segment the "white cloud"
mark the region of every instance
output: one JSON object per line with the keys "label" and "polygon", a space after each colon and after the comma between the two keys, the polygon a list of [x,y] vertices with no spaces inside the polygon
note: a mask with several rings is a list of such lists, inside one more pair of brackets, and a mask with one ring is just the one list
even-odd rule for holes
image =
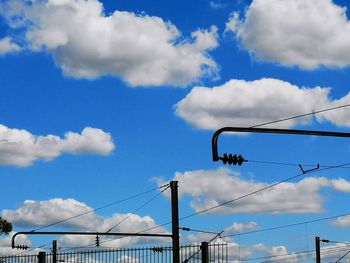
{"label": "white cloud", "polygon": [[[345,244],[348,242],[344,241],[344,243],[335,243],[334,245],[326,246],[322,246],[322,248],[320,252],[322,261],[329,262],[335,262],[348,252],[350,247],[349,244]],[[350,262],[350,258],[346,257],[342,259],[341,262]]]}
{"label": "white cloud", "polygon": [[[176,114],[195,127],[202,129],[214,130],[226,126],[235,126],[248,127],[288,117],[312,112],[318,110],[342,105],[350,103],[350,94],[338,100],[331,100],[329,97],[330,89],[319,87],[310,88],[304,87],[299,87],[288,82],[276,79],[266,78],[253,81],[238,80],[234,79],[229,81],[223,85],[211,88],[205,87],[194,87],[188,95],[175,105]],[[350,122],[348,115],[347,108],[344,108],[315,115],[318,121],[329,121],[341,126],[350,126]],[[272,126],[278,128],[290,128],[297,125],[304,125],[309,124],[312,120],[311,116],[294,119],[273,124]]]}
{"label": "white cloud", "polygon": [[[109,217],[100,216],[93,212],[91,207],[83,203],[73,199],[67,199],[55,198],[45,201],[26,200],[20,207],[15,210],[3,210],[1,216],[10,221],[15,227],[36,228],[44,226],[73,217],[75,217],[71,219],[63,222],[56,226],[76,231],[105,232],[115,226],[111,232],[136,233],[157,226],[153,218],[149,216],[140,216],[136,214],[114,214]],[[127,237],[120,239],[113,239],[117,237],[103,238],[103,242],[101,242],[101,246],[114,247],[122,247],[139,243],[155,242],[169,242],[170,238],[134,237]],[[67,235],[61,237],[59,241],[61,246],[73,247],[94,244],[95,240],[95,236],[79,236]],[[146,233],[168,233],[164,227],[158,227]],[[77,217],[76,216],[84,213],[84,215]],[[104,241],[111,240],[107,242]]]}
{"label": "white cloud", "polygon": [[4,55],[8,53],[17,52],[21,50],[21,47],[13,42],[11,38],[10,37],[6,37],[2,39],[0,39],[0,55]]}
{"label": "white cloud", "polygon": [[132,86],[159,86],[163,85],[184,86],[199,80],[202,76],[215,76],[217,72],[217,65],[206,52],[217,46],[217,30],[214,26],[209,30],[199,30],[192,33],[191,37],[183,37],[176,26],[157,17],[144,14],[138,15],[133,13],[117,11],[109,15],[104,14],[103,5],[97,0],[79,1],[73,0],[61,1],[50,0],[46,1],[34,1],[31,5],[27,5],[20,1],[13,1],[4,7],[1,14],[6,17],[9,25],[16,27],[24,27],[29,48],[35,51],[46,51],[53,55],[55,61],[62,69],[64,74],[78,78],[94,79],[104,75],[118,76]]}
{"label": "white cloud", "polygon": [[342,178],[337,179],[331,180],[331,183],[334,189],[340,192],[345,192],[350,193],[350,182],[349,182]]}
{"label": "white cloud", "polygon": [[243,232],[252,231],[257,229],[258,227],[257,223],[255,222],[250,222],[246,224],[238,223],[235,222],[230,226],[224,229],[225,235],[231,235]]}
{"label": "white cloud", "polygon": [[338,227],[350,227],[350,215],[346,215],[348,216],[343,216],[338,218],[332,222],[332,224]]}
{"label": "white cloud", "polygon": [[78,214],[87,213],[87,214],[82,217],[78,217],[62,223],[59,225],[71,228],[88,229],[101,222],[101,218],[96,217],[93,213],[88,213],[92,208],[83,203],[77,201],[73,199],[67,199],[55,198],[47,201],[43,201],[25,200],[21,206],[15,210],[3,210],[1,214],[5,218],[14,224],[15,226],[28,228],[48,225],[55,222],[60,221]]}
{"label": "white cloud", "polygon": [[[179,182],[179,197],[186,195],[191,196],[191,207],[197,212],[220,205],[215,209],[206,212],[206,214],[252,213],[268,213],[272,214],[287,213],[318,213],[323,211],[323,199],[320,192],[321,188],[332,187],[336,191],[341,190],[334,186],[334,182],[323,177],[318,178],[314,177],[308,177],[296,183],[289,182],[285,182],[268,189],[255,194],[250,195],[245,198],[241,197],[267,187],[269,184],[261,182],[246,180],[239,175],[226,168],[221,168],[217,170],[203,170],[189,171],[182,173],[176,173],[174,179]],[[344,180],[347,184],[350,182]],[[239,199],[233,202],[229,201]],[[288,195],[284,194],[288,191]]]}
{"label": "white cloud", "polygon": [[346,7],[337,6],[332,0],[311,0],[307,1],[303,0],[284,1],[276,0],[253,0],[249,7],[246,11],[244,19],[240,20],[237,12],[233,13],[226,25],[226,31],[233,31],[244,47],[259,58],[289,66],[297,66],[306,69],[314,69],[321,66],[332,67],[347,67],[350,63],[350,55],[348,51],[350,47],[350,23],[346,15]]}
{"label": "white cloud", "polygon": [[22,167],[28,166],[37,160],[51,160],[64,153],[81,154],[93,154],[108,155],[114,150],[115,146],[109,133],[106,133],[100,129],[88,127],[84,128],[81,134],[70,132],[66,133],[64,139],[54,135],[40,136],[36,136],[25,130],[12,129],[0,124],[0,165],[12,165]]}
{"label": "white cloud", "polygon": [[265,262],[281,262],[294,263],[298,262],[298,258],[296,254],[294,253],[288,253],[287,248],[283,246],[275,246],[268,250],[271,258],[267,261],[262,261]]}

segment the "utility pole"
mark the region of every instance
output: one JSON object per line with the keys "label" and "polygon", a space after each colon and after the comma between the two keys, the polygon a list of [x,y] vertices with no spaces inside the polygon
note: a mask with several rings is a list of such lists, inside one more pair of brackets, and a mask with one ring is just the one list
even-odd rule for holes
{"label": "utility pole", "polygon": [[172,236],[173,256],[173,263],[179,263],[180,261],[180,251],[179,230],[179,224],[178,203],[178,182],[176,181],[172,181],[170,182],[171,194],[171,198],[172,218]]}
{"label": "utility pole", "polygon": [[316,263],[321,263],[320,248],[320,237],[315,237],[315,243],[316,259]]}

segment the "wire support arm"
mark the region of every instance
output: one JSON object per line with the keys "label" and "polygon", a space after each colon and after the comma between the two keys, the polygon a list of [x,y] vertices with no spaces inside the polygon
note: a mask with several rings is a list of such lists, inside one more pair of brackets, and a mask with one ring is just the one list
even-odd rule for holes
{"label": "wire support arm", "polygon": [[30,231],[26,232],[18,232],[13,235],[11,240],[12,248],[16,248],[19,247],[15,244],[15,240],[18,235],[81,235],[100,236],[129,236],[150,237],[166,237],[171,238],[174,236],[171,234],[161,234],[141,233],[119,233],[93,232],[39,232],[35,232]]}
{"label": "wire support arm", "polygon": [[340,132],[323,131],[307,130],[280,129],[272,128],[264,128],[244,127],[224,127],[219,129],[213,134],[212,141],[212,157],[214,162],[218,161],[223,158],[218,156],[218,141],[219,135],[225,132],[246,133],[272,133],[276,134],[299,135],[320,136],[337,137],[350,138],[350,133]]}

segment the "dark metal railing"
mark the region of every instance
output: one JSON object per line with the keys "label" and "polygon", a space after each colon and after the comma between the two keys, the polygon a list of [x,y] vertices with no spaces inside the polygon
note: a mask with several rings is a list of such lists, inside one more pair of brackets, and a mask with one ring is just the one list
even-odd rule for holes
{"label": "dark metal railing", "polygon": [[[56,258],[56,263],[173,263],[172,246],[163,246],[161,247],[132,248],[112,249],[99,249],[79,251],[62,252],[58,251]],[[202,244],[197,244],[195,245],[180,246],[180,262],[200,263],[204,261],[212,263],[224,263],[228,262],[227,244],[207,244],[207,254],[202,253]],[[0,256],[0,263],[53,263],[53,253],[44,253],[46,257],[43,257],[39,260],[38,254],[32,255],[22,255]],[[205,254],[206,259],[202,258]]]}

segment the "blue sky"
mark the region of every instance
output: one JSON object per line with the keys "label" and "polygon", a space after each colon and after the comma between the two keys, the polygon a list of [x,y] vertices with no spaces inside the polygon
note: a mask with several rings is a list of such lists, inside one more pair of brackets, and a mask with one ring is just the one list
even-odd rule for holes
{"label": "blue sky", "polygon": [[[312,262],[314,245],[314,236],[337,241],[323,246],[325,260],[336,260],[348,251],[342,242],[348,241],[350,216],[339,216],[350,213],[347,204],[350,192],[350,182],[347,176],[350,144],[347,139],[298,136],[249,134],[220,136],[218,151],[241,154],[249,161],[240,166],[226,166],[211,160],[211,139],[215,130],[225,126],[248,127],[283,118],[349,104],[350,26],[348,15],[349,4],[345,1],[318,0],[302,1],[257,0],[249,1],[204,0],[184,1],[116,1],[78,0],[0,1],[0,166],[1,190],[0,215],[14,224],[14,231],[30,231],[152,189],[173,180],[179,180],[180,217],[185,217],[237,198],[300,174],[301,175],[260,193],[180,221],[182,227],[218,232],[224,230],[221,241],[229,244],[231,262],[266,262],[260,257],[270,257],[267,262]],[[51,227],[44,230],[105,231],[123,221],[113,230],[117,232],[140,231],[170,221],[169,189],[161,194],[156,190],[126,202],[118,203]],[[349,132],[348,106],[311,116],[273,124],[265,127]],[[34,248],[57,238],[61,246],[70,248],[91,243],[89,239],[65,237],[33,238],[29,236],[22,240]],[[145,245],[155,241],[133,237],[104,243],[109,247]],[[182,244],[210,240],[213,235],[182,232]],[[9,236],[0,238],[0,254],[18,253],[10,249]],[[308,170],[320,164],[321,169],[302,175],[299,164]],[[170,232],[170,225],[158,227],[157,232]],[[284,226],[275,230],[261,230]]]}

